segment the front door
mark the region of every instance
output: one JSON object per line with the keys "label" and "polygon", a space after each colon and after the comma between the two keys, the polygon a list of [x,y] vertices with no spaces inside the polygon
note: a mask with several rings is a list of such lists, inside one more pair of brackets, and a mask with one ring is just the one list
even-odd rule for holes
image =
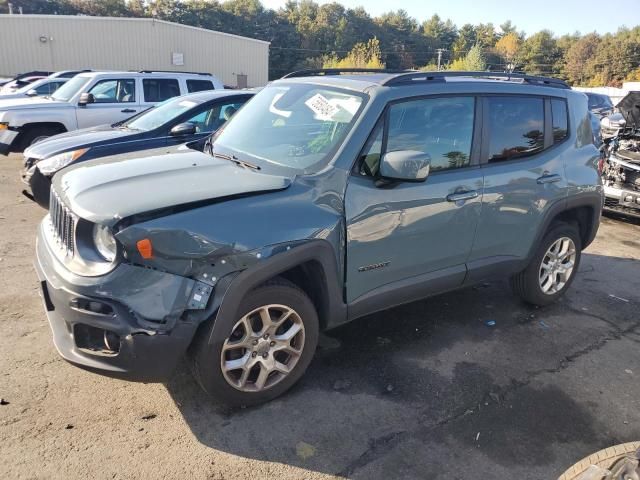
{"label": "front door", "polygon": [[[465,263],[471,250],[481,209],[483,178],[478,164],[480,135],[473,135],[476,128],[476,99],[472,96],[425,98],[391,104],[366,146],[347,187],[345,202],[347,229],[347,258],[346,277],[347,299],[350,304],[378,288],[388,292],[397,289],[405,302],[410,296],[404,295],[419,284],[426,294],[431,293],[429,283],[437,290],[457,287],[462,284],[466,271]],[[378,177],[380,158],[386,151],[415,150],[427,153],[431,158],[430,174],[424,182],[388,182]]]}
{"label": "front door", "polygon": [[88,91],[94,98],[94,102],[83,106],[78,106],[76,110],[76,115],[79,129],[105,124],[112,124],[126,119],[136,114],[141,109],[136,97],[135,78],[124,79],[107,79],[96,82]]}

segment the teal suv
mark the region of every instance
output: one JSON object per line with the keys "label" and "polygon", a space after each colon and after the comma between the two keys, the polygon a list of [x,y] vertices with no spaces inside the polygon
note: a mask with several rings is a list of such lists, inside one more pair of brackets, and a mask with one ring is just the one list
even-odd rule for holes
{"label": "teal suv", "polygon": [[49,213],[39,228],[36,264],[55,345],[63,358],[83,368],[127,380],[164,381],[181,358],[187,356],[198,382],[214,399],[232,405],[257,404],[282,394],[302,376],[315,353],[319,332],[380,310],[498,277],[510,277],[514,292],[529,304],[547,305],[566,293],[577,273],[582,253],[597,233],[603,197],[586,97],[557,79],[485,72],[405,72],[322,70],[297,72],[268,85],[238,111],[231,121],[204,143],[183,145],[96,159],[63,170],[53,178]]}

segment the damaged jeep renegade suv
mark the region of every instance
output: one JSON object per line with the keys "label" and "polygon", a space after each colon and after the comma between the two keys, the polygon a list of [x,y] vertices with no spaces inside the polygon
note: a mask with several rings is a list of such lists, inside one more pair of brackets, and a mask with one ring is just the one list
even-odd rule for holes
{"label": "damaged jeep renegade suv", "polygon": [[40,226],[37,244],[37,268],[55,345],[65,359],[81,367],[114,377],[144,381],[163,381],[186,354],[201,387],[218,401],[233,405],[257,404],[282,394],[301,377],[313,357],[320,332],[371,313],[495,277],[509,277],[516,293],[529,303],[545,306],[565,293],[577,273],[582,250],[591,243],[597,231],[603,199],[597,164],[600,154],[593,144],[586,97],[556,79],[516,75],[479,73],[361,72],[333,70],[298,72],[265,87],[199,150],[185,145],[85,162],[59,172],[53,180],[49,213]]}

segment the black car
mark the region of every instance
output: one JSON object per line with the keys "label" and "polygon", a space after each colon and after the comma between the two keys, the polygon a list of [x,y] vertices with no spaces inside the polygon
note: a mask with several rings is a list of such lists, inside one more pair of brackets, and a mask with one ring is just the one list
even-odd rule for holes
{"label": "black car", "polygon": [[203,139],[219,128],[247,101],[254,95],[253,91],[242,91],[219,90],[199,92],[170,99],[127,120],[113,125],[105,125],[65,133],[48,138],[33,145],[24,152],[24,169],[22,175],[23,181],[29,185],[31,193],[25,190],[24,194],[45,208],[49,207],[49,194],[52,176],[58,171],[69,165],[101,157],[180,144]]}
{"label": "black car", "polygon": [[614,109],[614,106],[609,96],[603,94],[599,94],[590,92],[585,92],[588,98],[588,107],[589,111],[601,118],[605,117],[613,113]]}

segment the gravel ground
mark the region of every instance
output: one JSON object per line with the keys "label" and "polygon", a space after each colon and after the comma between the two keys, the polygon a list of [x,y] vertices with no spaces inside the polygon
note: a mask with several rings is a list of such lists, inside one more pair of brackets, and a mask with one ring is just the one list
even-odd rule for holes
{"label": "gravel ground", "polygon": [[584,456],[611,445],[640,439],[640,224],[605,217],[596,241],[585,253],[578,277],[568,295],[560,303],[543,309],[527,308],[512,297],[505,283],[492,283],[397,308],[356,321],[326,336],[307,375],[288,395],[261,407],[230,412],[210,403],[182,366],[168,384],[135,384],[101,377],[70,366],[58,357],[52,344],[32,265],[35,227],[45,212],[20,195],[19,156],[4,158],[0,176],[0,356],[0,452],[0,478],[94,479],[157,478],[234,479],[414,478],[419,479],[552,479]]}

